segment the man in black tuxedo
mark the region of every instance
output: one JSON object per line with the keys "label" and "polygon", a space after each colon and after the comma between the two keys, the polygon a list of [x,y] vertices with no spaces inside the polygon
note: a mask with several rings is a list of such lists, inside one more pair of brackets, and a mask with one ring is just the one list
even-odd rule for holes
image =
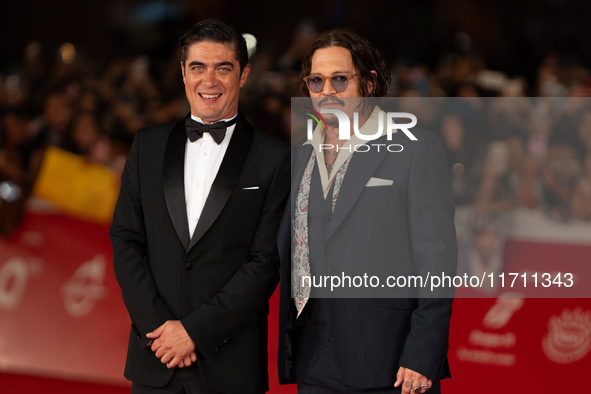
{"label": "man in black tuxedo", "polygon": [[110,232],[113,248],[114,270],[132,323],[129,342],[125,376],[133,382],[132,393],[261,393],[268,390],[267,359],[267,326],[268,300],[278,281],[277,229],[289,190],[289,145],[253,128],[238,110],[239,90],[246,82],[250,69],[245,41],[232,26],[216,20],[208,20],[199,23],[181,38],[181,69],[191,113],[179,122],[148,127],[137,131],[121,180],[122,185]]}
{"label": "man in black tuxedo", "polygon": [[[352,127],[350,140],[339,140],[339,123],[334,115],[325,113],[326,129],[317,127],[311,140],[301,141],[294,146],[290,204],[283,217],[278,240],[281,257],[281,278],[278,367],[280,383],[297,383],[300,393],[438,393],[440,380],[450,376],[447,360],[448,338],[452,299],[435,297],[420,289],[410,296],[382,298],[321,298],[332,294],[313,287],[307,294],[301,278],[307,276],[373,274],[377,269],[400,275],[455,274],[456,244],[453,203],[442,144],[433,133],[412,128],[413,141],[403,132],[394,133],[389,141],[385,132],[368,143],[384,146],[395,144],[404,148],[391,151],[385,148],[355,151],[349,147],[366,142],[354,135]],[[386,115],[379,107],[357,97],[385,97],[391,76],[380,54],[370,42],[350,30],[338,29],[321,35],[314,43],[303,62],[301,89],[302,96],[311,96],[315,110],[336,109],[349,115],[353,127],[353,112],[359,113],[359,131],[364,135],[374,134],[379,117]],[[453,292],[443,290],[442,295],[451,296]],[[350,289],[340,289],[344,297]]]}

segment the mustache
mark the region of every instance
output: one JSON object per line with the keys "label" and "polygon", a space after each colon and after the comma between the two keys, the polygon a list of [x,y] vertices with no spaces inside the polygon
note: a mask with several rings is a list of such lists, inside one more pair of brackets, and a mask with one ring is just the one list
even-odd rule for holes
{"label": "mustache", "polygon": [[335,102],[342,106],[346,105],[345,104],[344,101],[339,99],[340,98],[332,97],[327,97],[318,101],[317,105],[320,106],[328,102]]}

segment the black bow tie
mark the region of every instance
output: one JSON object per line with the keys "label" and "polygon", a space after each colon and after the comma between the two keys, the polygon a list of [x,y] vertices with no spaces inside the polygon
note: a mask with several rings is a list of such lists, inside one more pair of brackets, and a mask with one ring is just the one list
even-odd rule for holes
{"label": "black bow tie", "polygon": [[187,118],[185,123],[187,136],[191,142],[194,142],[203,136],[203,133],[208,132],[214,140],[218,145],[224,140],[227,127],[228,127],[236,123],[237,119],[237,115],[236,117],[229,121],[224,121],[218,122],[211,124],[206,125],[196,121],[189,117]]}

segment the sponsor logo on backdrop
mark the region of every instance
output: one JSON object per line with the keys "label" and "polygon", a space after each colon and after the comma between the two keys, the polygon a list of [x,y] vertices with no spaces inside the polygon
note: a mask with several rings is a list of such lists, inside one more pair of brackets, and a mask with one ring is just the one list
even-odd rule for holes
{"label": "sponsor logo on backdrop", "polygon": [[63,285],[61,290],[64,301],[64,307],[69,314],[74,317],[81,317],[90,313],[99,299],[105,298],[107,290],[103,284],[106,271],[106,261],[103,255],[96,255],[93,259],[82,264],[74,273],[70,280]]}
{"label": "sponsor logo on backdrop", "polygon": [[487,327],[493,329],[498,329],[504,327],[509,321],[515,312],[523,306],[524,300],[520,295],[508,293],[504,295],[496,300],[495,304],[487,312],[483,319],[483,324]]}
{"label": "sponsor logo on backdrop", "polygon": [[549,359],[557,363],[563,364],[572,363],[579,360],[588,355],[591,350],[591,311],[584,311],[578,307],[573,310],[564,309],[560,316],[553,316],[549,319],[548,326],[548,332],[542,341],[542,345],[544,352]]}
{"label": "sponsor logo on backdrop", "polygon": [[0,309],[12,310],[18,307],[24,296],[30,277],[38,277],[43,269],[43,263],[38,259],[26,259],[20,256],[16,256],[6,261],[0,268]]}
{"label": "sponsor logo on backdrop", "polygon": [[[457,349],[456,354],[460,360],[469,362],[502,366],[512,366],[516,364],[517,358],[513,350],[517,342],[517,336],[512,332],[489,332],[477,329],[474,329],[469,332],[468,339],[469,347],[461,346]],[[524,305],[524,299],[520,294],[514,293],[505,293],[501,297],[497,298],[494,304],[486,313],[482,320],[482,325],[488,329],[495,330],[500,329],[506,326],[512,317]]]}

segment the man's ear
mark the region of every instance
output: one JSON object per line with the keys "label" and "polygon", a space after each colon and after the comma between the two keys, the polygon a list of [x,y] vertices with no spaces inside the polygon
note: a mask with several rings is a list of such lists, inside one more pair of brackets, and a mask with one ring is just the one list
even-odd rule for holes
{"label": "man's ear", "polygon": [[247,80],[250,70],[250,65],[248,62],[245,67],[243,69],[240,76],[240,87],[243,87],[245,84]]}
{"label": "man's ear", "polygon": [[183,79],[183,83],[186,83],[185,76],[185,69],[183,61],[180,62],[181,66],[181,70]]}
{"label": "man's ear", "polygon": [[371,95],[373,95],[375,88],[377,77],[378,74],[377,73],[375,70],[371,70],[370,72],[373,76],[372,80],[370,82],[369,80],[368,92]]}

